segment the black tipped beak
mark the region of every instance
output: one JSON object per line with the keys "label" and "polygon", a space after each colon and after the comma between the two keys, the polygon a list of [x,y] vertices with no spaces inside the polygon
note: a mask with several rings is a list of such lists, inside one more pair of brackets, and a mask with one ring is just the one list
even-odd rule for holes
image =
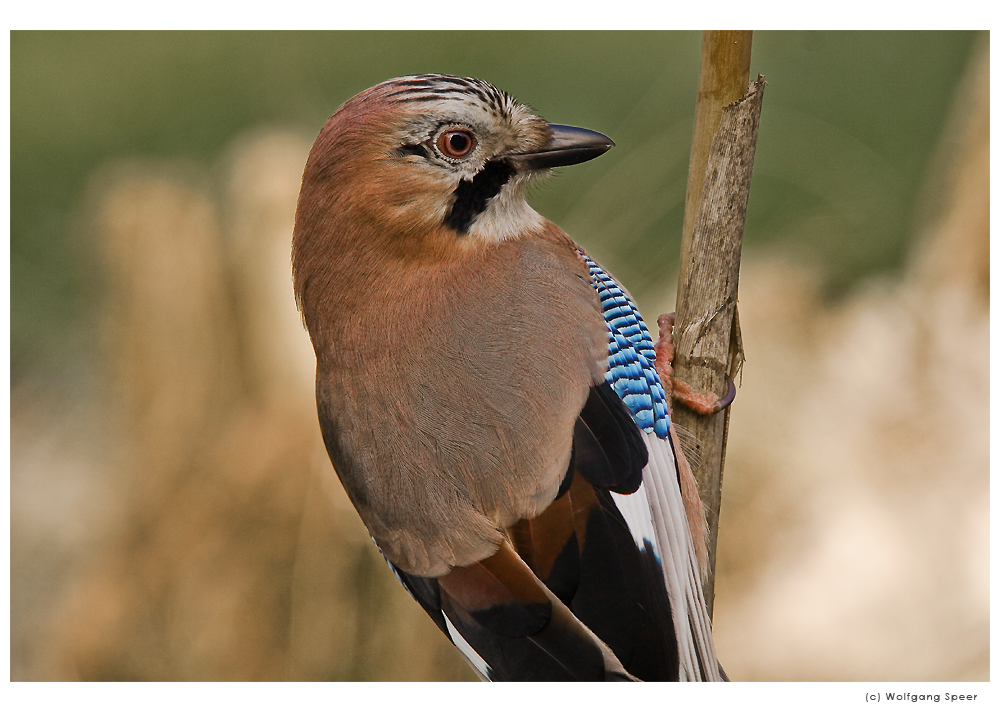
{"label": "black tipped beak", "polygon": [[600,156],[615,145],[610,138],[598,132],[582,128],[551,124],[552,135],[548,143],[541,150],[531,153],[511,155],[507,157],[518,170],[536,170],[578,164]]}

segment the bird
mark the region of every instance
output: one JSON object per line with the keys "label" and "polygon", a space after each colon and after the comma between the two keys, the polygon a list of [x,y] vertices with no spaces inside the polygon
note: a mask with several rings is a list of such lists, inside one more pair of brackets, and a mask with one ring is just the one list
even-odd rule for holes
{"label": "bird", "polygon": [[334,469],[375,544],[400,582],[485,681],[719,681],[722,677],[702,589],[705,523],[693,478],[683,471],[655,344],[629,293],[576,242],[527,204],[526,188],[555,169],[597,158],[615,145],[598,131],[549,123],[510,95],[482,79],[422,73],[383,81],[343,103],[322,127],[305,163],[291,242],[294,294],[316,355],[316,398],[320,431]]}

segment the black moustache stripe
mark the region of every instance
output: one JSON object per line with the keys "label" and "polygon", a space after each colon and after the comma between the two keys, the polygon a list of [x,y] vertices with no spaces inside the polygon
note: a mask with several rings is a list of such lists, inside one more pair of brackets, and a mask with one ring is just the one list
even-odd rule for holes
{"label": "black moustache stripe", "polygon": [[461,234],[467,233],[476,219],[486,208],[489,200],[498,194],[505,184],[514,174],[514,169],[505,161],[490,161],[471,181],[463,179],[453,193],[455,199],[443,223]]}

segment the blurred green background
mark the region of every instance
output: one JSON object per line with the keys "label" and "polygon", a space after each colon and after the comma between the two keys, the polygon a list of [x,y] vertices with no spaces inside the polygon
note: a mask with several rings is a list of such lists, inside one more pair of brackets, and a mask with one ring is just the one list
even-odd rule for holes
{"label": "blurred green background", "polygon": [[[11,381],[34,377],[74,390],[94,348],[90,325],[98,278],[86,244],[73,238],[73,216],[89,173],[110,156],[147,155],[213,160],[236,134],[260,123],[289,125],[315,133],[341,101],[388,77],[426,71],[483,77],[528,103],[551,121],[585,126],[611,135],[618,147],[600,161],[573,168],[535,192],[534,205],[600,258],[638,297],[675,274],[699,56],[699,32],[342,32],[154,32],[12,32],[11,41]],[[745,238],[748,249],[769,246],[791,250],[820,266],[827,292],[835,296],[863,276],[900,267],[923,173],[975,35],[965,32],[759,32],[754,35],[752,72],[768,79]]]}
{"label": "blurred green background", "polygon": [[[588,127],[612,136],[617,147],[600,159],[561,170],[529,196],[535,208],[564,228],[634,294],[649,322],[672,307],[701,44],[698,32],[155,32],[12,32],[11,39],[11,677],[15,679],[291,679],[376,680],[471,679],[473,674],[386,568],[332,473],[316,424],[310,348],[292,304],[288,256],[294,200],[309,143],[338,104],[379,81],[406,73],[443,72],[489,79],[551,121]],[[721,525],[715,628],[720,655],[735,680],[976,680],[988,678],[988,457],[988,34],[966,32],[754,32],[751,74],[767,78],[747,219],[739,305],[748,360],[731,424]]]}

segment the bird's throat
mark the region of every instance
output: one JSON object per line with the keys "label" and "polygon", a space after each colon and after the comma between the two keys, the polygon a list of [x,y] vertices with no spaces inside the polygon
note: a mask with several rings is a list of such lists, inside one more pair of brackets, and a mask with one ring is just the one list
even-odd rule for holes
{"label": "bird's throat", "polygon": [[462,180],[453,193],[454,198],[444,221],[444,226],[452,229],[460,235],[467,235],[490,244],[523,237],[540,230],[546,221],[528,205],[524,197],[525,183],[531,176],[517,171],[505,161],[491,161],[471,180]]}

